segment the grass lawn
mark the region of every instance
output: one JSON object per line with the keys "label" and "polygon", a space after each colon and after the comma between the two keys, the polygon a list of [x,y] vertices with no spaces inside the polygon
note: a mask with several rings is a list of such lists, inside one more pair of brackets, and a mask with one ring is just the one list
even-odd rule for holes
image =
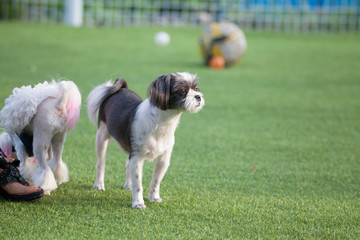
{"label": "grass lawn", "polygon": [[[172,37],[171,45],[164,47],[154,46],[153,35],[162,28],[131,27],[127,28],[73,28],[62,26],[37,25],[17,23],[0,23],[0,108],[13,88],[40,82],[61,76],[76,82],[83,96],[83,105],[78,125],[67,137],[63,157],[70,170],[70,180],[37,203],[22,203],[0,202],[0,238],[7,239],[260,239],[357,239],[360,235],[360,34],[301,36],[281,34],[247,33],[248,50],[241,63],[221,71],[209,69],[202,64],[197,43],[201,28],[164,28]],[[151,203],[145,198],[146,210],[131,209],[131,192],[122,189],[125,178],[125,156],[113,141],[108,149],[105,182],[107,190],[103,192],[93,190],[96,159],[94,145],[96,127],[90,123],[86,113],[86,97],[93,87],[110,79],[121,77],[127,80],[129,87],[145,98],[148,85],[160,74],[186,70],[198,74],[206,102],[204,109],[198,114],[184,114],[176,134],[176,141],[170,167],[162,183],[161,192],[164,203]],[[144,196],[147,196],[154,163],[146,163],[144,167]]]}

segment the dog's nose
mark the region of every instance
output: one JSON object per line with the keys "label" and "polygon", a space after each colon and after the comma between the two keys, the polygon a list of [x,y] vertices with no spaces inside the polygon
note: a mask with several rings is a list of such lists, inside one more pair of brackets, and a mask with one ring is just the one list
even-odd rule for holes
{"label": "dog's nose", "polygon": [[198,101],[201,101],[201,96],[199,95],[195,95],[195,99]]}

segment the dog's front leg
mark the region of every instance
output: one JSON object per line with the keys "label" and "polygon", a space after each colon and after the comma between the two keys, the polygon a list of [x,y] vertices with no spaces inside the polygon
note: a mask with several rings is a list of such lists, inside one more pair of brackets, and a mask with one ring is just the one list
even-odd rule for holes
{"label": "dog's front leg", "polygon": [[132,208],[142,209],[146,207],[144,203],[143,197],[142,176],[142,175],[144,160],[136,156],[132,156],[129,161],[129,170],[131,182],[132,200]]}
{"label": "dog's front leg", "polygon": [[157,160],[155,165],[152,179],[150,185],[150,191],[148,196],[150,201],[153,202],[162,202],[162,200],[160,197],[160,184],[170,164],[171,151],[169,151],[158,157],[158,160]]}

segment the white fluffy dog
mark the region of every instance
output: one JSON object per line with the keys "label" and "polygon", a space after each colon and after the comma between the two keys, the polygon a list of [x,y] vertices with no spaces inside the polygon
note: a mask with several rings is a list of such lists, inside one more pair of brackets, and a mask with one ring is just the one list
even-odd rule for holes
{"label": "white fluffy dog", "polygon": [[[79,117],[81,104],[81,95],[76,85],[71,81],[63,81],[59,82],[53,81],[49,82],[40,83],[33,87],[29,86],[14,89],[12,94],[5,101],[5,105],[0,114],[1,126],[7,131],[0,136],[0,146],[7,155],[11,155],[10,141],[14,146],[18,157],[21,162],[20,171],[25,178],[32,179],[33,183],[44,189],[44,193],[48,195],[60,184],[68,181],[68,168],[62,160],[62,152],[67,132],[74,128]],[[37,168],[29,158],[29,154],[20,136],[25,135],[32,139],[32,149],[34,157],[38,164]],[[49,164],[46,162],[50,160]]]}

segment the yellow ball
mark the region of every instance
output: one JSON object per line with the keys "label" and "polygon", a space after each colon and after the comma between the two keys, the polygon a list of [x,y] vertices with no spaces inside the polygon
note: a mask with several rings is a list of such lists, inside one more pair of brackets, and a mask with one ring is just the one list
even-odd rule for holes
{"label": "yellow ball", "polygon": [[200,38],[200,48],[203,59],[206,64],[209,65],[210,61],[213,57],[223,57],[225,60],[226,66],[229,66],[239,61],[245,52],[247,47],[247,44],[245,36],[242,30],[236,25],[230,22],[224,21],[220,22],[214,22],[206,26]]}

